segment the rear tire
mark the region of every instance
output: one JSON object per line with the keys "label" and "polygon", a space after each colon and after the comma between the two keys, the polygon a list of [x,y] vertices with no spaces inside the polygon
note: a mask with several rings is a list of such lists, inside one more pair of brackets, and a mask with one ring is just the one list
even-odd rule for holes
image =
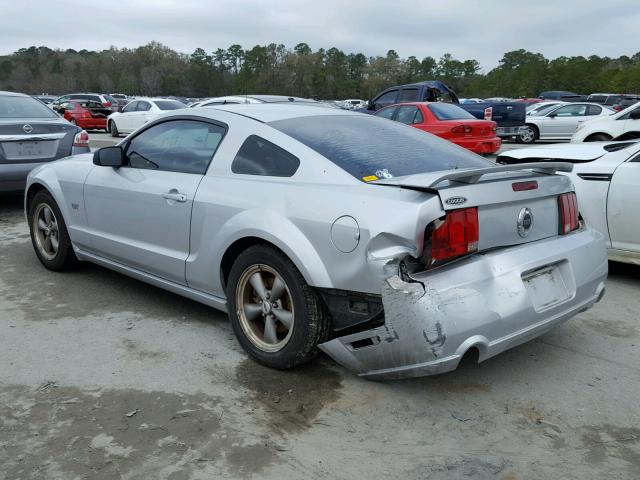
{"label": "rear tire", "polygon": [[108,130],[111,134],[112,137],[119,137],[120,134],[117,127],[115,122],[113,120],[109,122],[108,126]]}
{"label": "rear tire", "polygon": [[586,139],[583,141],[588,142],[611,141],[612,137],[610,135],[602,133],[598,133],[590,136]]}
{"label": "rear tire", "polygon": [[539,136],[537,128],[531,125],[525,125],[520,132],[516,137],[516,142],[522,144],[531,144],[535,142]]}
{"label": "rear tire", "polygon": [[318,354],[318,345],[328,338],[330,330],[330,323],[320,299],[295,266],[286,256],[273,247],[266,245],[254,245],[240,254],[231,268],[227,288],[227,303],[229,315],[235,335],[243,348],[250,356],[263,365],[278,369],[286,369],[309,362]]}
{"label": "rear tire", "polygon": [[41,263],[48,269],[56,271],[63,271],[72,269],[78,261],[72,246],[62,214],[56,202],[48,191],[42,190],[35,195],[29,206],[28,216],[31,240],[36,254]]}

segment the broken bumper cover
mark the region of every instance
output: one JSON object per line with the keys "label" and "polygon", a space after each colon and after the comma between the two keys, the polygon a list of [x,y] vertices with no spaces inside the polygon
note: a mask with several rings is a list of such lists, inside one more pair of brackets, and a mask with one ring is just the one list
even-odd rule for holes
{"label": "broken bumper cover", "polygon": [[474,346],[479,352],[479,362],[541,335],[560,323],[589,308],[603,297],[608,267],[604,237],[594,230],[586,229],[568,235],[475,255],[436,270],[411,275],[415,282],[405,282],[395,275],[383,284],[382,296],[385,313],[385,326],[337,338],[320,345],[321,349],[339,363],[363,377],[374,379],[388,379],[432,375],[454,370],[465,353]]}

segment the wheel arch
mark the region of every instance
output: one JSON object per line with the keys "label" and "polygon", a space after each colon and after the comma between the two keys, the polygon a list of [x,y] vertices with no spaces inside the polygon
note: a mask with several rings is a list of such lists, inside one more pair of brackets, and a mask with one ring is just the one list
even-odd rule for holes
{"label": "wheel arch", "polygon": [[591,133],[584,138],[583,142],[588,142],[593,141],[594,137],[598,136],[603,135],[609,138],[609,139],[613,139],[613,137],[609,134],[601,131],[597,131]]}

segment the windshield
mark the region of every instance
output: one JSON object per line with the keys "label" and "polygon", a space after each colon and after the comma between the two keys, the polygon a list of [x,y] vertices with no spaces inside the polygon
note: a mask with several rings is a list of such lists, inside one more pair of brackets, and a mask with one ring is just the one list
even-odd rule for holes
{"label": "windshield", "polygon": [[444,103],[435,103],[427,105],[428,107],[438,120],[450,120],[477,119],[473,115],[454,104]]}
{"label": "windshield", "polygon": [[31,97],[13,96],[0,96],[0,118],[57,118],[58,116],[55,112],[41,102]]}
{"label": "windshield", "polygon": [[355,177],[365,181],[429,172],[465,168],[477,168],[490,166],[494,164],[456,145],[415,128],[369,115],[321,115],[275,121],[268,124],[306,145],[325,157]]}
{"label": "windshield", "polygon": [[188,107],[184,104],[178,101],[172,100],[168,100],[166,101],[156,101],[154,102],[160,110],[175,110],[184,108]]}

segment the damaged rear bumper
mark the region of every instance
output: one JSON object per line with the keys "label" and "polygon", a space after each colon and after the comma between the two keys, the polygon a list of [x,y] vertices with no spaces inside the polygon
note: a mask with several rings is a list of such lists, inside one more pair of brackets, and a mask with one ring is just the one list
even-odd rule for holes
{"label": "damaged rear bumper", "polygon": [[586,229],[572,234],[472,256],[436,270],[412,275],[413,282],[406,282],[395,276],[386,280],[381,290],[386,320],[383,326],[334,339],[321,345],[321,349],[339,363],[363,377],[374,379],[388,379],[432,375],[454,370],[465,353],[472,347],[476,348],[482,361],[543,334],[556,325],[589,308],[603,297],[608,265],[603,236],[594,230]]}

